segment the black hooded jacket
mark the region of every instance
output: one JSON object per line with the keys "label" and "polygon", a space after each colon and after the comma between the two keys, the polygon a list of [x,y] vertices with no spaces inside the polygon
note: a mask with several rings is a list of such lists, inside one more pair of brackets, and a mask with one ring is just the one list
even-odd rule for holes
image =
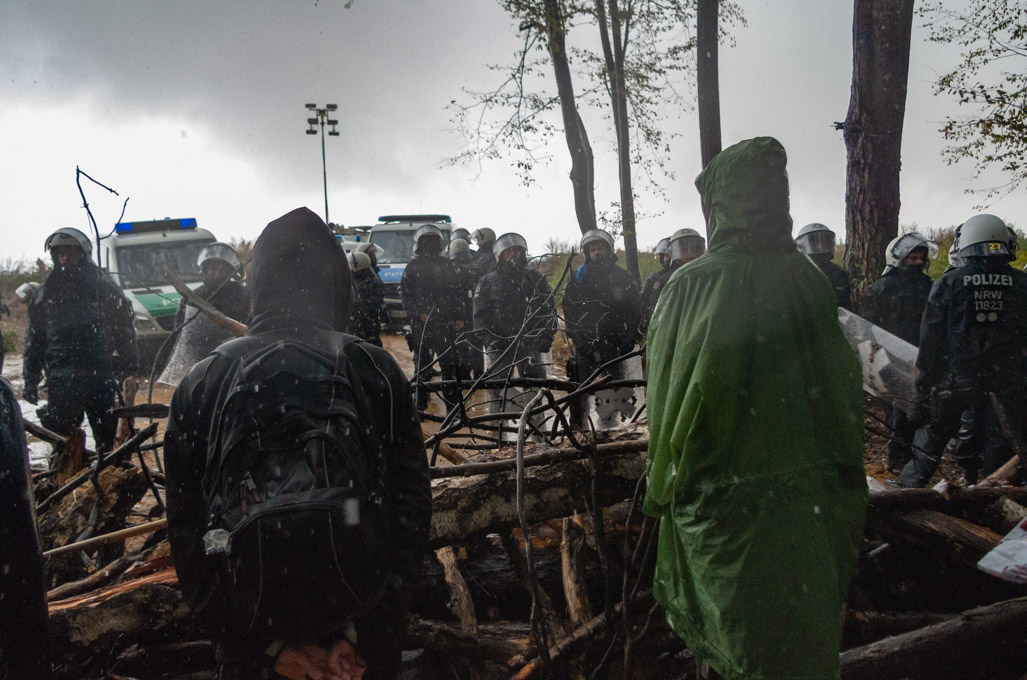
{"label": "black hooded jacket", "polygon": [[15,679],[50,678],[49,641],[47,629],[46,580],[37,527],[27,448],[20,410],[11,385],[0,377],[0,543],[3,553],[0,577],[0,677]]}
{"label": "black hooded jacket", "polygon": [[371,268],[353,272],[355,287],[357,297],[349,326],[351,332],[368,341],[380,338],[380,325],[385,307],[384,299],[385,293],[384,285],[376,272]]}
{"label": "black hooded jacket", "polygon": [[[203,555],[202,536],[208,530],[207,501],[201,486],[208,454],[207,444],[221,385],[234,361],[255,349],[281,339],[295,339],[322,351],[337,346],[348,319],[352,292],[346,256],[326,224],[312,211],[302,207],[268,224],[255,244],[250,276],[254,315],[245,337],[230,341],[192,368],[174,393],[165,440],[169,539],[185,602],[199,611],[210,628],[225,630],[216,598],[214,564]],[[385,484],[389,514],[389,567],[408,583],[417,581],[427,543],[431,514],[430,482],[420,426],[415,413],[409,383],[389,352],[351,337],[344,353],[371,403],[376,431],[384,450],[386,465]]]}
{"label": "black hooded jacket", "polygon": [[917,392],[922,398],[928,396],[932,388],[953,389],[973,388],[999,392],[1009,389],[1023,389],[1025,376],[1025,352],[1027,348],[1027,274],[993,258],[968,258],[965,266],[946,273],[934,283],[924,312],[920,333],[920,349],[917,360]]}
{"label": "black hooded jacket", "polygon": [[430,315],[430,322],[434,324],[457,320],[462,310],[462,303],[455,268],[450,260],[438,253],[417,254],[407,265],[404,271],[401,283],[401,295],[404,308],[412,322],[419,323],[421,315]]}
{"label": "black hooded jacket", "polygon": [[567,286],[563,301],[564,314],[568,333],[574,343],[576,352],[598,353],[602,361],[608,361],[632,350],[637,336],[641,312],[640,294],[638,281],[627,271],[617,266],[611,258],[596,261],[590,260],[580,267]]}
{"label": "black hooded jacket", "polygon": [[862,317],[913,345],[919,345],[920,326],[922,314],[932,287],[932,280],[921,271],[908,269],[901,267],[894,267],[865,289],[862,304]]}
{"label": "black hooded jacket", "polygon": [[832,262],[830,253],[825,255],[815,255],[809,256],[813,261],[827,277],[834,289],[839,307],[852,310],[851,285],[848,275],[845,270]]}
{"label": "black hooded jacket", "polygon": [[28,306],[29,318],[23,357],[23,373],[26,384],[38,385],[44,370],[48,379],[97,377],[121,379],[136,372],[138,361],[131,303],[109,277],[91,261],[84,259],[68,269],[56,265],[42,285],[34,303]]}
{"label": "black hooded jacket", "polygon": [[557,326],[553,292],[543,276],[538,272],[515,267],[512,262],[498,263],[496,270],[482,277],[474,303],[474,328],[483,332],[485,347],[506,347],[524,327],[523,344],[546,353],[551,347]]}

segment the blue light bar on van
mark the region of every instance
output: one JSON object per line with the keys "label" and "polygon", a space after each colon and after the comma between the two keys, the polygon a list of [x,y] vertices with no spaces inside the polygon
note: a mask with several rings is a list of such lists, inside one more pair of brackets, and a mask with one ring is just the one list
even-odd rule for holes
{"label": "blue light bar on van", "polygon": [[379,222],[383,223],[398,222],[436,222],[451,223],[452,219],[449,215],[439,214],[420,214],[418,215],[385,215],[378,218]]}
{"label": "blue light bar on van", "polygon": [[142,221],[132,222],[122,222],[117,224],[114,231],[119,234],[127,234],[161,232],[179,229],[195,229],[198,227],[196,218],[188,218],[174,219],[169,218],[161,220]]}

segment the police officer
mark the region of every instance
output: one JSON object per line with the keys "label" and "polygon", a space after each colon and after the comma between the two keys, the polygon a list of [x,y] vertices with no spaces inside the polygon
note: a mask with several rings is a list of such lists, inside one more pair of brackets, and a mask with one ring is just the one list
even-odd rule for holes
{"label": "police officer", "polygon": [[[585,260],[568,283],[563,300],[564,313],[567,331],[573,343],[575,352],[568,374],[573,379],[583,380],[600,366],[632,350],[636,341],[641,313],[639,282],[627,271],[617,266],[612,235],[602,230],[594,229],[585,233],[580,242]],[[581,426],[587,416],[587,397],[574,405],[574,420]]]}
{"label": "police officer", "polygon": [[80,425],[84,412],[88,417],[98,451],[111,451],[118,418],[110,412],[118,400],[118,383],[137,370],[137,353],[131,304],[111,279],[90,260],[92,246],[85,234],[75,228],[62,228],[46,238],[45,247],[50,253],[55,266],[43,283],[35,301],[30,305],[23,358],[24,399],[33,404],[38,403],[38,387],[45,373],[50,402],[37,410],[43,426],[66,437]]}
{"label": "police officer", "polygon": [[[882,277],[865,289],[863,300],[863,315],[867,320],[913,345],[919,345],[921,317],[931,290],[932,282],[925,272],[931,259],[938,256],[938,245],[917,233],[908,233],[893,239],[886,248],[886,265]],[[912,457],[909,446],[916,428],[902,409],[889,407],[886,418],[892,437],[887,446],[888,467],[896,472]]]}
{"label": "police officer", "polygon": [[[924,311],[917,362],[917,400],[910,419],[922,425],[913,439],[913,458],[902,470],[899,483],[910,488],[924,486],[935,472],[946,444],[960,427],[960,414],[968,408],[973,410],[975,424],[983,436],[983,459],[980,474],[988,475],[1012,457],[1012,446],[1003,433],[1006,427],[1016,428],[1015,437],[1022,434],[1025,390],[1024,348],[1027,344],[1027,274],[1008,265],[1013,258],[1006,224],[995,215],[979,214],[962,224],[959,245],[964,266],[944,274],[934,285]],[[977,473],[968,470],[968,481],[975,481]]]}
{"label": "police officer", "polygon": [[377,258],[380,254],[384,253],[384,249],[379,245],[369,242],[362,242],[355,247],[355,252],[360,252],[366,254],[370,259],[371,265],[371,269],[377,274],[379,270]]}
{"label": "police officer", "polygon": [[647,277],[642,286],[641,295],[643,310],[640,326],[640,334],[645,334],[659,295],[659,290],[666,281],[668,272],[670,268],[670,250],[669,246],[670,238],[666,237],[659,241],[654,250],[654,255],[658,261],[661,268]]}
{"label": "police officer", "polygon": [[355,252],[350,256],[355,289],[357,295],[348,328],[350,332],[366,341],[379,347],[383,346],[380,335],[382,318],[385,312],[384,293],[384,285],[372,268],[370,256],[365,252]]}
{"label": "police officer", "polygon": [[698,258],[706,252],[706,243],[704,238],[695,230],[688,228],[678,230],[667,239],[667,266],[661,271],[647,279],[646,284],[653,280],[647,297],[647,292],[644,286],[642,293],[643,314],[640,329],[643,334],[647,332],[649,322],[654,312],[660,294],[674,272],[682,266]]}
{"label": "police officer", "polygon": [[[238,279],[241,274],[242,265],[238,254],[231,245],[219,241],[208,245],[201,251],[197,259],[203,278],[203,284],[194,292],[225,315],[244,324],[248,324],[251,316],[251,300],[249,292]],[[179,305],[176,317],[176,327],[180,327],[185,321],[187,304],[184,298]]]}
{"label": "police officer", "polygon": [[[526,240],[518,233],[505,233],[495,241],[496,270],[485,275],[481,280],[474,301],[474,326],[483,336],[488,355],[490,377],[503,380],[512,374],[515,365],[520,377],[545,378],[547,373],[541,356],[550,350],[557,326],[557,322],[553,292],[541,273],[528,269]],[[497,413],[506,411],[506,398],[501,390],[490,390],[490,411]]]}
{"label": "police officer", "polygon": [[834,232],[821,223],[810,223],[801,229],[795,241],[798,248],[809,257],[827,277],[835,291],[839,307],[851,310],[852,306],[850,281],[846,271],[831,261],[835,255],[836,239]]}
{"label": "police officer", "polygon": [[493,251],[496,238],[495,231],[488,227],[475,230],[471,236],[475,241],[477,248],[477,259],[478,267],[481,276],[495,270],[497,262]]}
{"label": "police officer", "polygon": [[[437,355],[444,380],[454,380],[456,376],[456,351],[454,347],[455,332],[462,332],[466,323],[459,317],[458,306],[452,303],[461,296],[456,283],[456,273],[452,262],[443,256],[443,234],[435,224],[424,224],[415,233],[414,257],[404,270],[401,285],[401,297],[411,328],[411,340],[415,357],[417,408],[422,411],[428,406],[429,393],[420,386],[431,378],[433,359]],[[450,389],[443,394],[449,408],[454,406],[460,398],[459,390]]]}
{"label": "police officer", "polygon": [[[484,372],[484,359],[480,339],[471,330],[473,326],[473,302],[474,294],[480,278],[480,272],[476,261],[469,249],[468,241],[463,238],[454,238],[449,245],[449,256],[456,273],[456,282],[460,297],[454,304],[458,309],[459,318],[464,322],[465,330],[457,339],[458,357],[458,373],[461,379],[476,378]],[[466,233],[465,229],[457,229],[454,234],[461,231]]]}
{"label": "police officer", "polygon": [[450,237],[450,244],[454,241],[459,239],[463,240],[469,245],[472,239],[469,231],[464,228],[456,228],[451,232]]}

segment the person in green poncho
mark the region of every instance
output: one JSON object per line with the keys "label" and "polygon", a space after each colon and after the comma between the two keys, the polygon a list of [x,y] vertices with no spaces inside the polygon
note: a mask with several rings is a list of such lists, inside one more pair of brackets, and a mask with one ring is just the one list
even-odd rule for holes
{"label": "person in green poncho", "polygon": [[654,590],[671,626],[698,657],[727,679],[838,679],[843,606],[861,538],[867,495],[862,459],[863,427],[860,366],[838,327],[834,290],[815,264],[797,250],[792,239],[785,150],[775,138],[763,137],[744,141],[721,152],[697,178],[709,239],[709,253],[677,270],[661,294],[648,334],[648,403],[650,436],[644,512],[661,520]]}

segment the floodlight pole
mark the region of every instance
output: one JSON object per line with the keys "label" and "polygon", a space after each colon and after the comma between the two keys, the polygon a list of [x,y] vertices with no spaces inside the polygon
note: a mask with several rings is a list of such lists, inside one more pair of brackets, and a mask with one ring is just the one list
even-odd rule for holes
{"label": "floodlight pole", "polygon": [[325,127],[326,123],[333,128],[327,132],[331,136],[338,136],[339,132],[334,128],[338,124],[337,120],[328,118],[329,113],[337,110],[337,104],[327,104],[324,108],[319,107],[315,104],[307,103],[306,108],[314,113],[316,117],[307,119],[307,122],[310,127],[306,130],[306,134],[318,134],[315,125],[320,124],[322,153],[324,194],[325,206],[325,223],[329,224],[329,214],[327,188],[326,160],[325,141]]}

